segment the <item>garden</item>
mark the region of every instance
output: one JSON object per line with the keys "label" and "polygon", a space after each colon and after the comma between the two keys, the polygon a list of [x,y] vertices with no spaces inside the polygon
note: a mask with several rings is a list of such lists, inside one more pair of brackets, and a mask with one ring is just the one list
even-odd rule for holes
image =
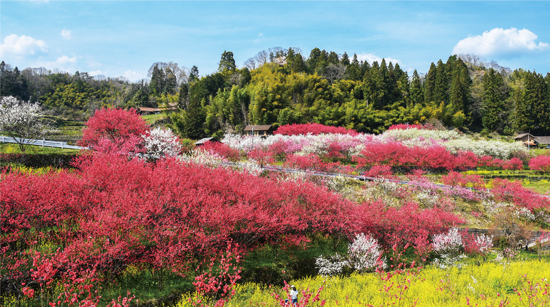
{"label": "garden", "polygon": [[[0,306],[287,306],[292,284],[298,289],[298,306],[454,306],[461,305],[506,306],[550,306],[550,291],[547,246],[549,241],[550,203],[544,182],[550,170],[550,156],[543,154],[535,156],[520,143],[476,138],[455,130],[438,130],[429,125],[395,125],[380,135],[365,134],[349,129],[312,124],[280,126],[273,135],[265,137],[228,134],[220,141],[195,147],[190,140],[181,140],[166,127],[152,127],[133,110],[100,109],[86,122],[79,143],[90,150],[72,152],[30,147],[24,154],[15,145],[2,145],[0,184]],[[70,156],[60,164],[41,159],[39,163],[26,156],[53,155]],[[537,189],[528,188],[524,181],[538,182]]]}

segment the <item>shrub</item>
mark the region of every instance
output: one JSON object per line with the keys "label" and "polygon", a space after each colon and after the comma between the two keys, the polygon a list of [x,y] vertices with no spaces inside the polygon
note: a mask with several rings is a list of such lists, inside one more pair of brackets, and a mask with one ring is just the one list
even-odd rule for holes
{"label": "shrub", "polygon": [[347,129],[343,127],[326,126],[321,124],[315,123],[309,123],[307,124],[297,124],[285,125],[278,128],[273,134],[290,135],[303,135],[310,134],[314,135],[323,134],[344,134],[355,135],[360,134],[352,129]]}
{"label": "shrub", "polygon": [[238,149],[234,149],[225,144],[220,142],[216,142],[208,141],[203,145],[197,148],[197,150],[206,151],[217,154],[224,158],[229,160],[230,161],[238,161],[240,157],[240,153]]}
{"label": "shrub", "polygon": [[149,127],[143,118],[133,109],[128,110],[105,108],[96,111],[92,117],[85,123],[86,127],[83,131],[83,135],[82,140],[78,142],[80,146],[96,147],[99,143],[101,139],[106,139],[116,146],[121,146],[133,136],[141,138],[142,135],[148,135]]}
{"label": "shrub", "polygon": [[389,127],[388,130],[398,130],[415,129],[424,129],[424,126],[417,124],[394,124]]}
{"label": "shrub", "polygon": [[545,172],[550,172],[550,156],[545,156],[541,155],[533,158],[529,161],[529,168],[535,170],[537,170]]}

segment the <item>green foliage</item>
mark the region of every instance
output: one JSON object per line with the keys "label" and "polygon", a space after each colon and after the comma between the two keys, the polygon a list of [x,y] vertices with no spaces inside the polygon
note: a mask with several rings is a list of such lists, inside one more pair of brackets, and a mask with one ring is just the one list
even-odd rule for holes
{"label": "green foliage", "polygon": [[[159,107],[177,104],[179,114],[173,117],[182,119],[175,125],[180,127],[181,135],[197,137],[241,130],[248,124],[270,124],[277,126],[291,123],[312,122],[353,128],[361,132],[381,132],[394,123],[421,123],[435,118],[445,125],[479,131],[509,134],[519,131],[546,134],[550,133],[550,73],[545,76],[520,69],[511,72],[496,65],[483,63],[469,56],[450,56],[446,62],[440,60],[432,64],[424,77],[414,70],[411,78],[397,63],[359,61],[355,53],[351,59],[346,52],[341,57],[335,52],[313,48],[307,58],[296,48],[283,49],[278,47],[261,52],[253,59],[248,60],[247,68],[237,70],[233,53],[225,50],[221,57],[218,72],[200,78],[197,66],[191,67],[187,80],[176,64],[156,63],[150,68],[151,78],[149,84],[143,81],[132,83],[123,80],[94,78],[85,73],[53,73],[37,69],[25,69],[22,73],[2,61],[0,68],[2,83],[0,94],[37,99],[44,105],[64,116],[83,119],[99,108],[109,106],[136,107]],[[198,117],[187,117],[185,126],[182,118],[192,113]]]}

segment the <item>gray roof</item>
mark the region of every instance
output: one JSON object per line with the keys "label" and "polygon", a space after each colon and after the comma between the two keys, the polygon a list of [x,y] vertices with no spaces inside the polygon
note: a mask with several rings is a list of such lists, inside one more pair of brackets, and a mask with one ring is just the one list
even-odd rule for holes
{"label": "gray roof", "polygon": [[539,143],[540,144],[545,145],[549,145],[550,143],[550,136],[535,136],[535,141]]}
{"label": "gray roof", "polygon": [[252,127],[254,131],[267,131],[271,129],[273,127],[270,125],[249,125],[243,130],[246,131],[252,131]]}
{"label": "gray roof", "polygon": [[522,133],[524,134],[520,134],[513,138],[516,139],[520,139],[528,135],[529,135],[534,138],[535,138],[534,136],[528,133]]}
{"label": "gray roof", "polygon": [[217,140],[213,137],[208,137],[210,138],[204,138],[196,142],[195,141],[195,145],[202,145],[209,141],[215,141]]}

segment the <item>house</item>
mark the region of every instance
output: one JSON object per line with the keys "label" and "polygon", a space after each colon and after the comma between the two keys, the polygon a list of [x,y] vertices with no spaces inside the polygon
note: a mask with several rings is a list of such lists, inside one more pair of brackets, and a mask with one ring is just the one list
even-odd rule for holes
{"label": "house", "polygon": [[162,110],[158,108],[142,107],[138,107],[138,114],[143,115],[159,114]]}
{"label": "house", "polygon": [[546,148],[550,148],[550,136],[535,136],[535,142],[536,142],[538,146]]}
{"label": "house", "polygon": [[246,135],[265,136],[269,135],[273,133],[273,130],[272,125],[248,125],[244,130],[244,131]]}
{"label": "house", "polygon": [[172,103],[167,106],[160,106],[159,108],[143,107],[138,107],[138,114],[142,115],[159,114],[164,111],[168,111],[177,110],[177,105],[176,103]]}
{"label": "house", "polygon": [[529,133],[525,133],[523,134],[518,135],[514,138],[515,140],[516,141],[521,142],[526,146],[538,146],[548,148],[550,148],[550,136],[535,136]]}

